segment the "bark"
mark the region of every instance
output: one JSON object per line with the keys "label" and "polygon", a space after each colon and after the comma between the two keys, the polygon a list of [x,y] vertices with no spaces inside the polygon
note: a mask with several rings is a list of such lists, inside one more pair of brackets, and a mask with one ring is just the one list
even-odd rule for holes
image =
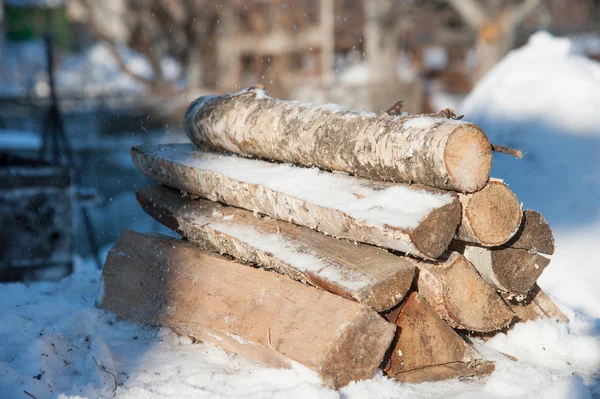
{"label": "bark", "polygon": [[[435,258],[443,253],[452,239],[460,218],[460,205],[457,198],[452,194],[419,189],[414,187],[366,180],[343,175],[302,168],[298,168],[229,156],[221,156],[196,150],[190,145],[141,146],[132,149],[132,160],[143,174],[161,183],[205,198],[270,216],[277,219],[291,222],[335,236],[397,250],[424,258]],[[310,195],[290,187],[288,181],[309,181],[315,186],[331,185],[339,189],[326,195],[344,197],[344,203],[333,206],[312,190]],[[285,173],[288,177],[284,189],[272,182],[281,180],[280,173]],[[390,219],[372,216],[384,211],[390,214]],[[374,205],[365,210],[364,203]]]}
{"label": "bark", "polygon": [[491,166],[491,146],[486,136],[477,125],[439,117],[399,117],[362,113],[331,105],[320,106],[271,98],[261,89],[251,88],[232,95],[200,97],[189,106],[185,119],[186,134],[198,146],[208,146],[220,151],[230,151],[244,155],[321,168],[325,170],[337,170],[376,180],[421,184],[461,192],[474,192],[481,189],[487,183]]}
{"label": "bark", "polygon": [[462,205],[462,215],[461,224],[457,231],[456,237],[461,240],[486,246],[496,246],[506,243],[515,235],[522,221],[522,211],[521,206],[515,194],[502,182],[492,179],[482,190],[471,194],[458,194]]}
{"label": "bark", "polygon": [[126,231],[109,253],[103,272],[105,291],[101,306],[128,320],[169,327],[180,333],[208,342],[263,364],[276,367],[291,367],[295,361],[316,372],[327,387],[340,388],[352,381],[371,377],[380,363],[393,337],[395,327],[385,321],[374,311],[364,306],[273,273],[238,264],[203,251],[192,244],[174,239],[143,235]]}
{"label": "bark", "polygon": [[414,291],[403,305],[395,322],[397,326],[395,339],[389,352],[389,356],[384,362],[384,372],[389,376],[403,381],[415,383],[426,381],[434,381],[467,375],[478,375],[478,368],[473,366],[480,363],[481,357],[478,352],[463,340],[447,323],[440,319],[436,313],[423,297]]}
{"label": "bark", "polygon": [[508,306],[514,311],[520,321],[527,322],[525,321],[536,320],[542,318],[548,318],[560,323],[565,323],[569,320],[540,287],[536,284],[529,292],[524,300],[519,301],[507,294],[503,295],[503,297]]}
{"label": "bark", "polygon": [[554,240],[550,226],[540,213],[527,209],[523,214],[523,219],[519,229],[512,239],[501,246],[493,248],[486,248],[461,242],[453,242],[450,247],[463,254],[474,265],[485,280],[498,291],[521,296],[527,294],[535,285],[542,272],[550,263],[549,255],[554,253]]}
{"label": "bark", "polygon": [[505,304],[497,293],[485,282],[471,263],[463,256],[453,251],[447,261],[433,264],[421,263],[418,280],[418,291],[431,305],[439,316],[445,320],[454,328],[480,332],[488,332],[502,329],[509,324],[515,315]]}
{"label": "bark", "polygon": [[525,210],[523,213],[523,220],[519,229],[513,238],[504,245],[514,248],[529,250],[546,255],[551,255],[554,253],[555,245],[552,231],[548,223],[541,213],[533,210]]}
{"label": "bark", "polygon": [[194,200],[183,198],[178,191],[162,186],[155,186],[136,191],[136,196],[142,207],[150,216],[186,237],[189,241],[200,244],[208,243],[217,251],[280,273],[300,281],[325,289],[338,295],[364,304],[378,311],[384,311],[396,305],[403,299],[410,288],[415,275],[415,261],[394,255],[375,247],[338,240],[309,229],[273,219],[255,217],[251,212],[200,199]]}

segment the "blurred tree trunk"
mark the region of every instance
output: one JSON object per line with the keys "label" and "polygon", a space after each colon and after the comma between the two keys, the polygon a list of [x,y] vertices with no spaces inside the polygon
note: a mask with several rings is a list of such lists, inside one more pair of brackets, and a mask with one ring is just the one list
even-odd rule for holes
{"label": "blurred tree trunk", "polygon": [[476,49],[478,62],[475,77],[477,82],[513,48],[516,32],[526,17],[541,4],[541,0],[524,0],[513,6],[507,5],[495,10],[483,1],[473,0],[448,0],[449,3],[470,27],[477,32],[477,40]]}

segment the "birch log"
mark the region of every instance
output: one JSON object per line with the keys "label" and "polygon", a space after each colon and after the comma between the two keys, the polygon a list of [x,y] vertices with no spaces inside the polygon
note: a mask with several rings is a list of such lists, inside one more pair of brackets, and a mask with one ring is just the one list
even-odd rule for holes
{"label": "birch log", "polygon": [[451,248],[463,254],[474,265],[485,280],[498,291],[515,295],[524,295],[533,287],[544,270],[550,263],[550,256],[554,251],[554,238],[550,227],[542,215],[536,211],[526,210],[523,214],[523,220],[517,232],[513,238],[502,246],[491,248],[485,248],[467,243],[452,241]]}
{"label": "birch log", "polygon": [[525,210],[523,213],[523,220],[521,226],[513,238],[504,245],[513,248],[528,250],[547,255],[553,255],[555,248],[555,244],[553,234],[551,228],[546,220],[541,213],[533,210]]}
{"label": "birch log", "polygon": [[290,367],[298,363],[316,372],[327,386],[339,388],[355,380],[370,378],[378,367],[393,338],[395,328],[371,309],[359,304],[277,274],[242,265],[205,252],[190,243],[172,239],[126,232],[109,252],[103,272],[105,290],[102,306],[129,320],[169,327],[181,334],[189,335],[263,364],[275,367]]}
{"label": "birch log", "polygon": [[517,232],[521,224],[523,213],[519,202],[515,194],[504,184],[497,180],[492,180],[480,191],[470,194],[458,194],[462,205],[462,214],[461,223],[457,231],[457,238],[463,241],[480,244],[488,247],[501,245],[510,240]]}
{"label": "birch log", "polygon": [[403,382],[416,383],[427,381],[436,381],[461,376],[469,376],[487,374],[491,373],[494,369],[493,363],[482,361],[481,355],[461,338],[447,323],[440,319],[433,309],[420,294],[413,292],[403,304],[395,322],[397,326],[396,335],[388,356],[384,363],[383,370],[387,375]]}
{"label": "birch log", "polygon": [[132,149],[132,160],[143,174],[163,184],[206,198],[314,229],[330,235],[393,249],[428,259],[440,256],[449,245],[460,220],[460,204],[455,194],[421,189],[412,186],[373,181],[352,177],[338,173],[323,172],[316,169],[302,168],[233,156],[198,151],[192,145],[175,144],[171,145],[136,147]]}
{"label": "birch log", "polygon": [[256,217],[251,212],[202,199],[196,200],[185,198],[176,190],[163,186],[155,186],[136,191],[136,196],[143,209],[155,219],[178,232],[192,242],[202,244],[208,243],[217,251],[286,275],[292,278],[330,291],[340,296],[360,302],[380,312],[395,306],[403,299],[414,281],[416,261],[395,255],[376,247],[339,240],[307,228],[269,218]]}
{"label": "birch log", "polygon": [[480,332],[488,332],[502,329],[512,321],[514,314],[506,305],[496,291],[485,282],[471,263],[463,256],[456,252],[452,252],[446,262],[430,263],[421,262],[418,279],[418,291],[429,303],[440,317],[445,320],[454,328]]}
{"label": "birch log", "polygon": [[491,145],[485,134],[474,124],[439,117],[419,116],[402,118],[384,114],[362,113],[331,104],[319,106],[270,98],[264,90],[251,88],[231,95],[199,97],[188,107],[185,117],[185,130],[191,141],[202,147],[207,146],[220,151],[229,151],[249,156],[308,166],[315,166],[325,170],[336,170],[375,180],[422,184],[433,187],[461,192],[474,192],[481,189],[487,183],[492,159]]}

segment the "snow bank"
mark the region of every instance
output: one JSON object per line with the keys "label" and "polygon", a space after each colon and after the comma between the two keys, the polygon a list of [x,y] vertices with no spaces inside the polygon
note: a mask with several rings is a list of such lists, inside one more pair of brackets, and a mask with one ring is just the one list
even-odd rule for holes
{"label": "snow bank", "polygon": [[540,210],[550,223],[556,236],[557,250],[550,267],[545,270],[539,282],[546,291],[560,302],[590,317],[600,318],[600,270],[597,266],[600,252],[600,118],[600,64],[577,54],[581,46],[573,46],[569,39],[555,38],[543,31],[532,36],[527,45],[512,52],[485,76],[463,103],[459,112],[466,114],[464,118],[480,125],[493,142],[523,149],[525,156],[523,161],[495,153],[492,174],[504,178],[524,204],[524,208]]}

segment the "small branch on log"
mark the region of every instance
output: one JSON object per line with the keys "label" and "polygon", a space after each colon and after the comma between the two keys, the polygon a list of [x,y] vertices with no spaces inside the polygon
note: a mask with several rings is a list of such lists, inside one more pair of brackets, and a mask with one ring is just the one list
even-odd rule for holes
{"label": "small branch on log", "polygon": [[29,391],[24,390],[23,392],[30,397],[34,399],[38,399],[37,397],[28,392]]}
{"label": "small branch on log", "polygon": [[523,158],[523,154],[521,150],[516,149],[508,147],[498,145],[494,144],[491,144],[492,148],[493,151],[506,154],[511,155],[517,158],[521,159]]}

